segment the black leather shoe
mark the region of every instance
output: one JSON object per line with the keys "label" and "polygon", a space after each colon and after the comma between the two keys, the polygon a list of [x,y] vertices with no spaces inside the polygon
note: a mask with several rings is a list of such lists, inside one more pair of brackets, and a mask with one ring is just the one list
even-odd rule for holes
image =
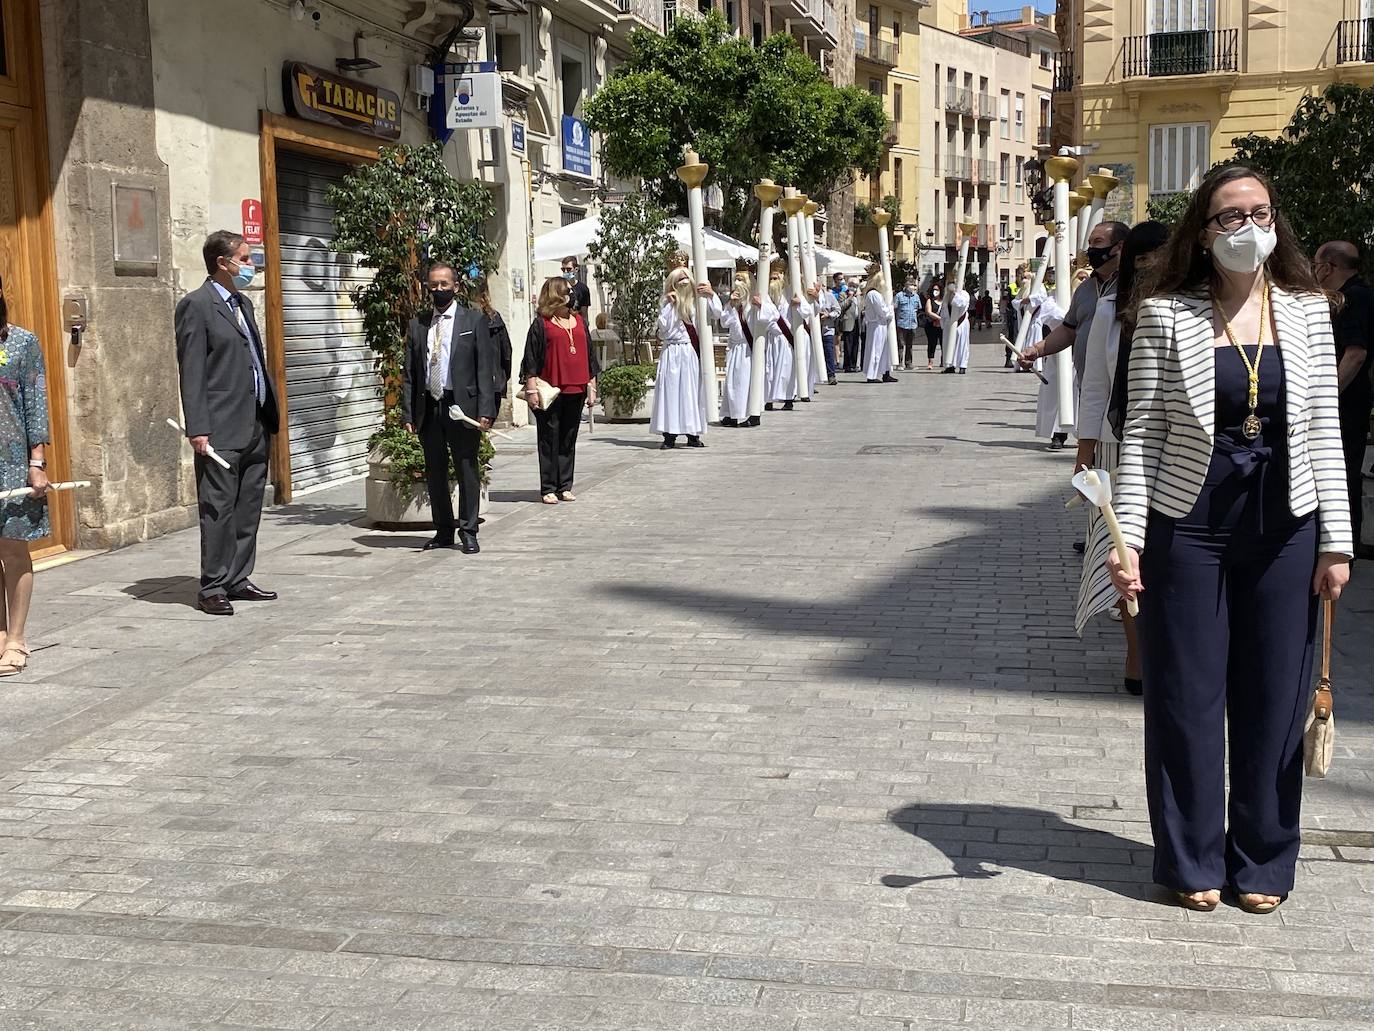
{"label": "black leather shoe", "polygon": [[689,435],[687,438],[687,443],[690,448],[703,448],[706,446],[699,436]]}
{"label": "black leather shoe", "polygon": [[665,434],[664,437],[663,442],[660,446],[660,450],[672,449],[676,447],[676,437],[674,436]]}
{"label": "black leather shoe", "polygon": [[[765,404],[765,411],[770,412],[774,411],[774,405],[771,401]],[[1370,475],[1371,478],[1374,478],[1374,471]]]}
{"label": "black leather shoe", "polygon": [[439,533],[432,539],[423,546],[422,550],[428,550],[443,549],[452,547],[454,543],[454,538],[451,534]]}
{"label": "black leather shoe", "polygon": [[1139,697],[1143,695],[1143,682],[1139,679],[1125,677],[1124,680],[1124,686],[1127,693],[1133,696]]}
{"label": "black leather shoe", "polygon": [[249,580],[245,580],[236,587],[228,591],[228,598],[237,601],[275,601],[278,597],[277,593],[260,589]]}
{"label": "black leather shoe", "polygon": [[480,552],[480,547],[478,543],[476,534],[460,531],[460,550],[465,554],[476,554]]}
{"label": "black leather shoe", "polygon": [[827,385],[832,386],[838,385],[838,380],[832,376],[827,381]]}
{"label": "black leather shoe", "polygon": [[218,594],[198,599],[196,607],[204,613],[217,616],[230,616],[234,614],[233,607],[226,595]]}
{"label": "black leather shoe", "polygon": [[942,374],[956,374],[957,370],[953,366],[947,367],[943,370]]}
{"label": "black leather shoe", "polygon": [[731,417],[722,417],[719,424],[723,427],[737,427],[739,424],[738,420]]}
{"label": "black leather shoe", "polygon": [[752,427],[757,427],[761,426],[761,416],[750,416],[746,425]]}
{"label": "black leather shoe", "polygon": [[882,382],[888,383],[893,382],[897,382],[897,378],[890,373],[884,373],[882,378]]}
{"label": "black leather shoe", "polygon": [[785,402],[783,406],[783,411],[790,411],[794,410],[794,401],[788,400],[790,401]]}

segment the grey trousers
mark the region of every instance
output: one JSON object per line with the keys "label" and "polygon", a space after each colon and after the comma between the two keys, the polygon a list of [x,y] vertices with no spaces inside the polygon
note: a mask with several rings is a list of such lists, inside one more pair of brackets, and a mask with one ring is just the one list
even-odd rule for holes
{"label": "grey trousers", "polygon": [[218,454],[231,465],[228,470],[204,456],[196,455],[195,462],[201,541],[201,571],[199,596],[203,598],[225,594],[249,579],[255,565],[257,536],[267,476],[270,437],[258,420],[248,447],[235,451],[217,449]]}

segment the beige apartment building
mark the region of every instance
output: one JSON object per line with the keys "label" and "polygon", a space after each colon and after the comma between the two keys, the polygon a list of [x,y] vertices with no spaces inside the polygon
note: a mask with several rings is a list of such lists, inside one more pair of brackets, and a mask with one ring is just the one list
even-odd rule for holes
{"label": "beige apartment building", "polygon": [[1056,37],[1053,16],[1038,13],[1031,7],[981,14],[971,19],[957,0],[936,0],[921,12],[919,129],[921,185],[915,230],[905,238],[900,256],[917,263],[923,272],[937,274],[957,260],[959,222],[976,225],[968,266],[987,290],[1010,280],[1016,267],[1034,255],[1038,227],[1027,189],[1029,170],[1038,148],[1049,143]]}
{"label": "beige apartment building", "polygon": [[1055,97],[1057,146],[1072,144],[1095,148],[1084,163],[1111,166],[1123,181],[1110,200],[1110,210],[1127,221],[1145,218],[1150,200],[1195,188],[1208,167],[1234,153],[1233,139],[1251,132],[1274,137],[1286,126],[1299,99],[1336,80],[1374,85],[1374,0],[1142,0],[1114,5],[1096,0],[1061,0],[1058,11],[1061,41]]}

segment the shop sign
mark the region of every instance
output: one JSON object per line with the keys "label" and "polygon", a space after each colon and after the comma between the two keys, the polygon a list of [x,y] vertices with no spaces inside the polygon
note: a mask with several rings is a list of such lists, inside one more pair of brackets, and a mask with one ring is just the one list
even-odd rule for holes
{"label": "shop sign", "polygon": [[401,131],[400,121],[401,97],[396,92],[297,62],[287,62],[284,67],[284,95],[289,113],[299,118],[358,131],[387,140],[399,139]]}
{"label": "shop sign", "polygon": [[592,174],[592,160],[590,135],[584,122],[576,117],[565,115],[562,120],[562,163],[563,170],[590,177]]}
{"label": "shop sign", "polygon": [[492,129],[502,127],[504,121],[501,100],[501,81],[499,72],[480,66],[475,70],[451,77],[451,97],[447,110],[446,127],[451,130]]}
{"label": "shop sign", "polygon": [[260,201],[256,199],[244,199],[241,204],[242,226],[242,234],[246,243],[252,246],[260,245],[264,242],[263,229],[263,209]]}

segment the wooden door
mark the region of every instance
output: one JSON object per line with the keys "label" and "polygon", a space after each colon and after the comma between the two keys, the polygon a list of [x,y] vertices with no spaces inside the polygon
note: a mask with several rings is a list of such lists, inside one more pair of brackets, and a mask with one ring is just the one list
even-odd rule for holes
{"label": "wooden door", "polygon": [[[0,269],[11,324],[32,330],[42,343],[46,368],[51,440],[47,450],[50,479],[70,479],[65,373],[68,358],[66,342],[61,335],[48,183],[37,7],[36,0],[0,0]],[[76,531],[72,493],[53,494],[51,505],[52,536],[32,544],[36,557],[72,548]]]}

